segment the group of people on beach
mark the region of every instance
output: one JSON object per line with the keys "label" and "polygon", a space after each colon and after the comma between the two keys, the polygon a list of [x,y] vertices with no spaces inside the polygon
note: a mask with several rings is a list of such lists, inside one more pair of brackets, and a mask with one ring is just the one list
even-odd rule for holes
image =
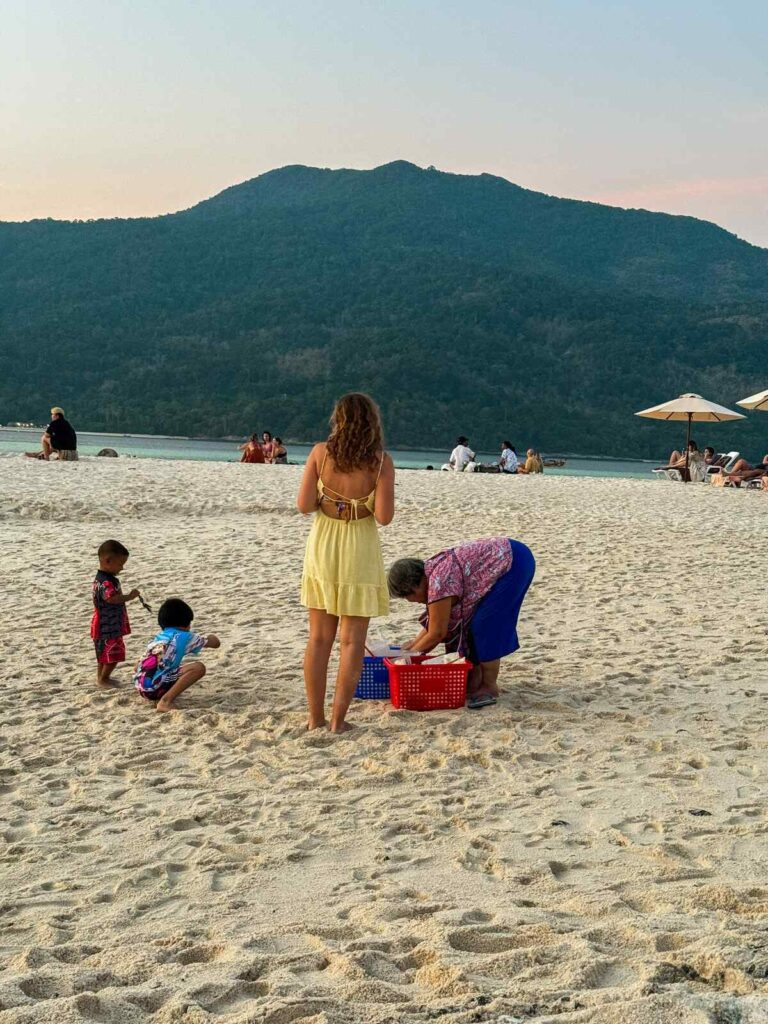
{"label": "group of people on beach", "polygon": [[264,430],[260,436],[255,432],[239,449],[242,453],[240,461],[244,463],[261,464],[288,464],[287,450],[280,437],[273,437],[270,431]]}
{"label": "group of people on beach", "polygon": [[444,471],[471,472],[481,470],[513,475],[536,474],[543,473],[544,469],[543,461],[538,451],[532,448],[528,448],[525,460],[521,459],[512,443],[507,440],[501,441],[501,453],[498,461],[486,466],[478,466],[476,453],[469,447],[469,439],[462,435],[457,438],[456,444],[447,462],[440,468]]}
{"label": "group of people on beach", "polygon": [[721,475],[726,483],[738,486],[748,481],[768,477],[768,453],[759,462],[753,464],[742,458],[737,459],[732,466],[728,466],[728,455],[717,455],[713,447],[707,446],[700,450],[695,440],[688,441],[687,450],[675,450],[671,453],[667,464],[659,469],[676,471],[689,480],[696,481],[704,480],[708,474]]}
{"label": "group of people on beach", "polygon": [[[306,546],[300,593],[301,604],[308,609],[309,635],[304,657],[304,677],[308,708],[307,728],[344,732],[352,727],[345,719],[362,671],[370,618],[388,615],[390,596],[425,606],[418,634],[401,647],[412,654],[427,654],[443,643],[448,651],[457,651],[472,664],[468,679],[468,707],[477,709],[497,703],[500,659],[518,649],[517,624],[519,612],[535,572],[535,559],[524,543],[502,536],[464,542],[426,558],[399,558],[385,573],[378,529],[391,523],[395,514],[395,473],[392,458],[385,452],[379,408],[367,394],[349,393],[335,402],[328,439],[312,447],[303,472],[296,503],[300,512],[314,516]],[[170,598],[158,608],[158,632],[148,644],[132,679],[139,695],[162,712],[170,710],[181,693],[203,677],[206,668],[200,661],[183,665],[184,657],[220,646],[219,637],[192,632],[193,610],[180,598]],[[108,686],[114,667],[125,660],[124,636],[131,632],[125,605],[142,597],[136,588],[124,594],[118,580],[130,554],[118,540],[107,540],[98,548],[99,568],[92,585],[93,607],[91,630],[97,661],[97,683]],[[326,718],[326,695],[329,658],[338,636],[340,657],[330,715]]]}

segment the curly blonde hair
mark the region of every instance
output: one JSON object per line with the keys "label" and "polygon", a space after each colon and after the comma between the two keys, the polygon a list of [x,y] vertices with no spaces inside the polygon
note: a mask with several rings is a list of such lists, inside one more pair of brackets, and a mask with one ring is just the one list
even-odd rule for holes
{"label": "curly blonde hair", "polygon": [[339,471],[348,473],[358,469],[376,466],[383,449],[383,435],[379,408],[371,397],[363,393],[348,393],[337,400],[330,420],[331,432],[327,442],[327,450]]}

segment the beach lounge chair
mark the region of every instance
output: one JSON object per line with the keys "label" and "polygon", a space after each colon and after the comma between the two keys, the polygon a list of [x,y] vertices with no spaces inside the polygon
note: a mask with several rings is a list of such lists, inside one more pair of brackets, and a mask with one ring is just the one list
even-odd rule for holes
{"label": "beach lounge chair", "polygon": [[[693,463],[691,467],[691,481],[709,481],[711,476],[722,473],[728,473],[740,456],[739,452],[731,452],[718,454],[711,464],[706,467],[706,472],[702,474],[694,470]],[[681,470],[675,469],[656,468],[652,470],[654,474],[672,481],[679,482],[683,481],[683,474]]]}
{"label": "beach lounge chair", "polygon": [[708,474],[723,472],[728,473],[738,460],[740,456],[739,452],[731,451],[733,452],[724,453],[717,455],[715,459],[708,467]]}
{"label": "beach lounge chair", "polygon": [[[683,469],[678,469],[656,468],[651,471],[658,476],[674,482],[682,482],[686,471]],[[704,470],[703,464],[698,462],[690,462],[688,472],[688,479],[692,482],[700,482],[704,481],[708,478]]]}
{"label": "beach lounge chair", "polygon": [[681,471],[676,469],[655,468],[651,471],[655,476],[675,482],[681,482],[683,478]]}

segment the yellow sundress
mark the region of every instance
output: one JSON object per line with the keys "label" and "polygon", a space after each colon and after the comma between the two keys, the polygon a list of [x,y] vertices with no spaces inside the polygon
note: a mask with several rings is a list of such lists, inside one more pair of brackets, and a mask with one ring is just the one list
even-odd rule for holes
{"label": "yellow sundress", "polygon": [[[376,490],[383,463],[383,455],[374,488],[367,497],[356,499],[348,498],[323,485],[322,474],[325,464],[324,456],[317,485],[319,503],[307,541],[301,585],[301,604],[308,608],[322,609],[335,616],[379,617],[389,613],[389,598],[377,525],[373,514]],[[321,510],[323,502],[333,503],[345,518],[333,518]],[[359,512],[364,508],[368,514],[361,518]]]}

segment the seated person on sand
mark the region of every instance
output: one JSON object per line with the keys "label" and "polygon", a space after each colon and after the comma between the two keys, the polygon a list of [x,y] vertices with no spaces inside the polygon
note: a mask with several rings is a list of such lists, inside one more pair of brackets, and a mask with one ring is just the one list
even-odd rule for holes
{"label": "seated person on sand", "polygon": [[262,435],[261,445],[265,460],[269,464],[273,463],[274,459],[274,452],[275,446],[271,432],[263,430]]}
{"label": "seated person on sand", "polygon": [[258,438],[258,435],[254,433],[247,442],[238,448],[243,453],[240,460],[241,463],[264,464],[266,460],[263,450]]}
{"label": "seated person on sand", "polygon": [[427,606],[420,619],[422,630],[415,639],[402,647],[414,653],[428,653],[443,642],[448,652],[457,650],[473,664],[467,683],[468,708],[477,709],[497,703],[499,693],[497,682],[501,658],[518,650],[517,624],[519,612],[535,572],[535,561],[529,547],[504,536],[464,543],[438,553],[426,560],[407,558],[396,561],[389,570],[388,583],[390,596]]}
{"label": "seated person on sand", "polygon": [[498,465],[500,473],[517,474],[519,465],[516,452],[510,441],[502,441],[501,454]]}
{"label": "seated person on sand", "polygon": [[744,459],[739,459],[734,465],[731,471],[726,475],[726,479],[737,486],[746,481],[759,478],[768,475],[768,454],[766,454],[762,462],[753,466]]}
{"label": "seated person on sand", "polygon": [[539,454],[535,449],[529,448],[526,454],[526,460],[524,466],[518,466],[517,472],[520,474],[539,474],[544,472],[543,462]]}
{"label": "seated person on sand", "polygon": [[287,465],[288,463],[287,450],[280,437],[274,437],[273,454],[272,463],[278,465]]}
{"label": "seated person on sand", "polygon": [[456,446],[451,453],[448,463],[445,464],[440,468],[445,471],[461,472],[468,471],[474,471],[475,467],[475,453],[468,446],[468,438],[462,435],[458,437]]}
{"label": "seated person on sand", "polygon": [[77,444],[77,436],[73,427],[65,418],[63,409],[54,406],[51,410],[51,421],[41,439],[42,451],[38,452],[26,452],[25,455],[30,458],[49,460],[52,454],[56,455],[60,461],[73,461],[78,459]]}

